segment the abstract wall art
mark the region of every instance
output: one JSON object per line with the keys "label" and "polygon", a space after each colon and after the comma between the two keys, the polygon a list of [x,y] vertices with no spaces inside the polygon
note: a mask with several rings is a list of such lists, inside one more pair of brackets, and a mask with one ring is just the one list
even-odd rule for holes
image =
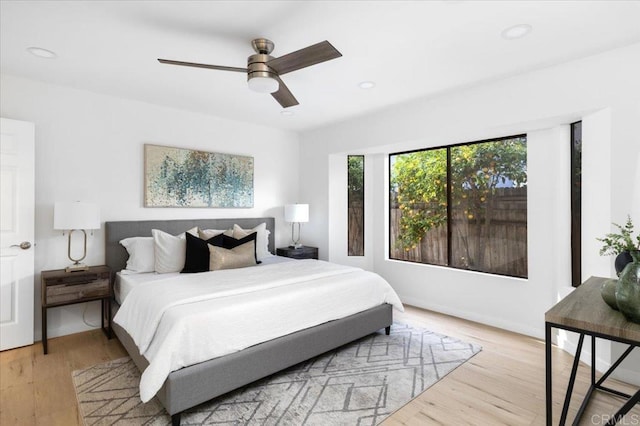
{"label": "abstract wall art", "polygon": [[252,208],[254,203],[253,187],[254,173],[254,157],[208,152],[179,148],[144,144],[144,207],[198,207],[221,208]]}

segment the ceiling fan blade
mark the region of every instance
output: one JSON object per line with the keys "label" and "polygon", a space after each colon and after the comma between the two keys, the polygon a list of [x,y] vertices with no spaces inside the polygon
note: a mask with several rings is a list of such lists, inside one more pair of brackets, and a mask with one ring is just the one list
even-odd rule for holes
{"label": "ceiling fan blade", "polygon": [[158,59],[159,63],[167,64],[192,67],[211,69],[227,71],[243,72],[245,73],[248,71],[247,68],[231,67],[227,66],[223,66],[203,64],[188,62],[179,61],[163,59]]}
{"label": "ceiling fan blade", "polygon": [[272,93],[272,95],[280,105],[284,108],[294,106],[300,104],[285,84],[279,77],[275,76],[275,78],[279,83],[279,88],[277,92]]}
{"label": "ceiling fan blade", "polygon": [[267,65],[281,75],[303,68],[340,57],[343,55],[337,51],[328,41],[324,41],[313,45],[285,55],[268,61]]}

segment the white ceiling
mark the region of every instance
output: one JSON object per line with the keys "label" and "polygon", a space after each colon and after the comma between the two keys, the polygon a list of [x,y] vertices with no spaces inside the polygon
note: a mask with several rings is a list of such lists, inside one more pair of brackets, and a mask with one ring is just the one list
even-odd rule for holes
{"label": "white ceiling", "polygon": [[[0,1],[0,72],[8,74],[238,120],[298,131],[322,126],[415,98],[429,96],[590,55],[640,41],[640,1],[470,1],[449,0],[415,1]],[[282,77],[301,105],[290,108],[294,116],[282,116],[282,108],[270,95],[251,92],[246,85],[246,76],[240,73],[162,65],[155,58],[244,67],[251,51],[250,40],[263,36],[275,41],[273,56],[279,56],[327,39],[343,54],[341,58],[293,72]],[[504,40],[500,35],[503,29],[523,22],[533,27],[532,33],[520,40]],[[57,52],[57,59],[38,59],[24,50],[32,45]],[[359,81],[374,80],[378,85],[369,91],[358,88]]]}

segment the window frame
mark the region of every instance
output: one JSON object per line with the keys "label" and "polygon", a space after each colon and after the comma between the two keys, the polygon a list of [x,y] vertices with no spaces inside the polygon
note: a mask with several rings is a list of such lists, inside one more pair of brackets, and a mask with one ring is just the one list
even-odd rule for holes
{"label": "window frame", "polygon": [[[366,245],[365,242],[365,198],[366,194],[365,190],[366,186],[365,177],[365,168],[366,160],[365,155],[357,154],[352,155],[348,154],[347,157],[347,257],[364,257]],[[352,224],[350,211],[351,207],[351,192],[349,184],[350,182],[350,175],[349,160],[353,157],[360,157],[362,161],[362,222],[361,227],[362,231],[361,242],[362,240],[361,254],[352,254],[351,239],[350,241],[351,231],[351,226]]]}
{"label": "window frame", "polygon": [[[570,186],[571,190],[570,197],[571,221],[571,263],[572,285],[574,287],[580,286],[582,282],[582,261],[581,257],[582,243],[581,227],[582,201],[582,120],[570,124],[570,144],[571,155],[570,174]],[[578,153],[575,145],[578,125],[579,129],[580,148]],[[580,168],[580,173],[576,174],[576,168]]]}
{"label": "window frame", "polygon": [[[489,272],[481,270],[469,268],[462,268],[451,265],[453,245],[451,244],[452,238],[452,228],[450,225],[452,218],[451,203],[452,199],[451,182],[451,149],[456,147],[473,145],[511,139],[522,138],[528,143],[527,133],[516,134],[468,142],[464,142],[447,145],[402,151],[390,153],[387,156],[388,161],[387,192],[388,196],[387,211],[388,238],[387,255],[388,260],[448,268],[460,271],[467,271],[492,275],[508,277],[518,279],[528,279],[529,265],[527,260],[527,272],[526,276],[518,276],[495,272]],[[392,156],[435,150],[446,149],[446,168],[447,182],[446,191],[447,213],[447,265],[422,262],[414,260],[399,259],[391,257],[392,251],[392,228],[391,224],[392,188]],[[528,194],[527,196],[527,211],[528,209]],[[527,247],[529,243],[527,238]]]}

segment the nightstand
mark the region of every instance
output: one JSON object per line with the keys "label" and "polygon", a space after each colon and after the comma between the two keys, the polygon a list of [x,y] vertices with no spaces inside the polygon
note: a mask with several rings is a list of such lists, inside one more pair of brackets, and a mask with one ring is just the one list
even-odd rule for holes
{"label": "nightstand", "polygon": [[106,266],[94,266],[85,271],[67,272],[64,269],[58,270],[41,271],[42,301],[42,341],[44,354],[48,354],[47,345],[47,308],[61,306],[97,300],[101,300],[101,323],[102,329],[110,340],[111,336],[111,309],[110,305],[111,291],[111,269]]}
{"label": "nightstand", "polygon": [[297,259],[318,259],[318,248],[316,247],[303,246],[299,248],[288,247],[278,248],[277,247],[276,252],[277,256],[282,256]]}

